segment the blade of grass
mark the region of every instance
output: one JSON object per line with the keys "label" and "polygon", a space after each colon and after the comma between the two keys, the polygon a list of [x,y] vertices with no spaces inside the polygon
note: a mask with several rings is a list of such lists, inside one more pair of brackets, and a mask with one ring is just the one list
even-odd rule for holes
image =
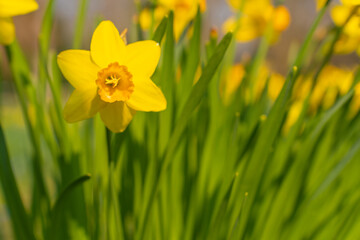
{"label": "blade of grass", "polygon": [[350,161],[354,160],[354,155],[355,157],[358,152],[359,154],[360,146],[360,138],[355,144],[348,152],[344,157],[335,167],[330,173],[317,190],[312,198],[316,198],[318,196],[335,180],[346,166],[350,163]]}
{"label": "blade of grass", "polygon": [[17,185],[15,177],[12,169],[3,131],[0,122],[0,180],[4,194],[4,198],[5,198],[10,215],[12,223],[14,234],[18,240],[27,239],[31,240],[35,240],[35,238],[30,221],[29,222],[29,217],[25,210]]}
{"label": "blade of grass", "polygon": [[[39,80],[40,87],[38,92],[40,92],[40,101],[41,103],[45,103],[45,96],[41,96],[43,94],[42,91],[46,91],[41,88],[46,88],[46,82],[48,82],[50,87],[51,92],[53,97],[55,110],[57,117],[59,126],[54,126],[55,129],[59,129],[61,130],[56,132],[62,134],[58,137],[60,140],[60,146],[64,153],[66,157],[70,157],[70,155],[67,144],[67,133],[64,120],[63,119],[62,112],[61,99],[60,92],[53,80],[49,72],[48,66],[49,56],[49,51],[51,39],[51,35],[53,27],[53,19],[55,4],[55,0],[50,0],[48,4],[43,18],[41,30],[39,37],[39,60]],[[43,108],[41,113],[44,114]],[[42,108],[46,105],[43,104]]]}
{"label": "blade of grass", "polygon": [[174,86],[175,80],[174,59],[175,51],[174,46],[173,21],[174,12],[170,12],[168,18],[168,22],[166,32],[166,38],[164,46],[163,55],[162,68],[160,80],[160,84],[163,90],[164,95],[167,100],[167,109],[163,112],[160,113],[159,120],[161,126],[159,130],[159,153],[161,156],[164,152],[169,139],[172,128],[173,122],[172,124],[174,105]]}
{"label": "blade of grass", "polygon": [[86,14],[89,3],[89,1],[87,0],[81,0],[79,4],[79,7],[77,15],[74,39],[73,40],[73,49],[79,49],[81,46],[83,35],[83,31],[85,22]]}
{"label": "blade of grass", "polygon": [[154,36],[153,34],[152,40],[153,40],[159,43],[160,44],[165,33],[167,28],[168,21],[168,17],[164,17],[155,31]]}
{"label": "blade of grass", "polygon": [[178,96],[180,99],[179,111],[183,106],[192,89],[193,84],[196,71],[200,62],[201,38],[201,13],[199,8],[197,14],[194,21],[194,28],[192,37],[190,41],[189,46],[188,53],[186,59],[186,63],[182,73],[179,86],[180,90],[180,96]]}
{"label": "blade of grass", "polygon": [[327,10],[328,7],[331,1],[332,0],[327,0],[323,7],[318,14],[315,20],[307,34],[305,40],[302,45],[296,58],[293,65],[296,66],[300,67],[303,63],[306,56],[308,55],[309,47],[312,42],[313,36],[318,26]]}
{"label": "blade of grass", "polygon": [[64,226],[62,226],[61,221],[62,223],[60,216],[65,209],[66,207],[65,201],[75,189],[85,182],[91,178],[91,174],[85,174],[79,177],[78,177],[69,183],[60,193],[53,206],[51,213],[51,223],[48,234],[49,239],[53,238],[50,236],[57,236],[57,233],[64,230]]}
{"label": "blade of grass", "polygon": [[[20,103],[21,108],[23,115],[26,128],[29,134],[33,149],[35,157],[34,158],[34,163],[35,170],[34,175],[36,183],[40,190],[41,194],[45,199],[46,203],[50,206],[50,202],[48,192],[45,183],[43,173],[43,156],[41,151],[40,142],[40,129],[38,129],[39,126],[32,122],[28,111],[28,107],[27,100],[34,105],[37,110],[38,106],[35,97],[35,90],[30,80],[30,71],[27,66],[25,58],[17,42],[15,40],[10,46],[6,47],[6,51],[10,64],[11,69],[13,76],[16,90]],[[41,124],[42,118],[39,114],[38,110],[36,116]],[[25,97],[30,95],[29,100]]]}
{"label": "blade of grass", "polygon": [[306,175],[311,163],[310,159],[319,137],[326,125],[332,118],[349,100],[353,94],[353,88],[348,94],[344,96],[330,109],[322,117],[316,126],[307,137],[304,142],[290,169],[287,172],[285,178],[282,183],[273,205],[271,217],[268,221],[264,231],[264,236],[268,236],[281,227],[280,224],[284,223],[278,219],[284,219],[284,215],[291,215],[286,217],[288,218],[288,223],[299,212],[301,200],[303,200],[302,195],[306,181]]}
{"label": "blade of grass", "polygon": [[202,74],[199,80],[192,89],[192,90],[183,108],[176,124],[175,129],[170,138],[168,146],[166,150],[159,174],[157,174],[153,190],[150,197],[149,201],[144,204],[145,211],[143,215],[140,220],[138,228],[139,230],[137,239],[143,239],[146,230],[145,225],[148,219],[150,210],[152,207],[153,202],[161,184],[162,180],[169,165],[171,160],[176,152],[177,146],[189,120],[192,113],[200,103],[203,96],[207,89],[209,84],[222,60],[232,38],[232,33],[227,33],[217,47],[213,55],[209,61]]}
{"label": "blade of grass", "polygon": [[288,104],[297,75],[297,67],[294,67],[288,76],[279,96],[275,102],[271,110],[260,131],[259,137],[249,160],[248,161],[248,165],[243,174],[242,182],[251,183],[250,186],[243,185],[240,189],[241,192],[249,192],[248,207],[242,215],[244,219],[240,220],[243,226],[241,226],[244,239],[248,222],[246,218],[251,216],[251,208],[257,196],[259,189],[259,184],[264,171],[269,152],[275,140],[279,133],[279,131],[286,113],[286,105]]}

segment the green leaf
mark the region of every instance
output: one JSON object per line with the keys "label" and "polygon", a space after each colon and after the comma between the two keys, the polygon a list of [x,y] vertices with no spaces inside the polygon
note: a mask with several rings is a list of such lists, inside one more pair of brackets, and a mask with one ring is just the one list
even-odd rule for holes
{"label": "green leaf", "polygon": [[241,188],[240,189],[240,193],[249,192],[248,206],[245,210],[245,212],[242,216],[246,219],[241,220],[242,226],[241,225],[242,233],[245,234],[248,222],[247,217],[251,215],[251,208],[257,196],[261,179],[265,169],[266,161],[270,152],[270,150],[278,134],[287,110],[286,106],[290,98],[293,87],[297,74],[297,69],[295,66],[288,76],[279,96],[275,102],[271,110],[260,131],[259,137],[250,158],[248,159],[247,166],[243,172],[239,175],[243,175]]}
{"label": "green leaf", "polygon": [[168,19],[167,17],[164,17],[155,31],[153,36],[152,39],[153,40],[159,43],[161,43],[161,42],[166,30]]}
{"label": "green leaf", "polygon": [[175,45],[173,30],[173,12],[169,12],[168,21],[166,33],[166,39],[164,45],[162,65],[161,69],[160,84],[162,90],[164,94],[167,101],[167,109],[159,114],[159,121],[161,126],[159,129],[159,152],[161,156],[164,152],[170,136],[173,125],[174,99],[175,72],[175,65],[174,61],[175,53],[174,45]]}
{"label": "green leaf", "polygon": [[4,135],[2,128],[0,123],[0,182],[2,183],[2,187],[7,205],[9,211],[13,226],[14,234],[19,240],[27,239],[32,240],[36,240],[29,220],[28,214],[26,212],[19,192],[14,174],[12,170]]}
{"label": "green leaf", "polygon": [[180,96],[178,96],[180,99],[180,107],[179,109],[180,111],[192,88],[196,71],[200,62],[201,37],[201,13],[199,8],[194,21],[194,28],[192,37],[189,44],[189,48],[187,52],[186,63],[181,77],[179,86],[180,90]]}
{"label": "green leaf", "polygon": [[347,165],[349,164],[351,160],[353,160],[355,155],[359,153],[360,149],[360,138],[356,143],[347,153],[343,158],[334,168],[329,174],[315,193],[313,197],[314,198],[315,198],[319,195],[336,179]]}
{"label": "green leaf", "polygon": [[43,20],[42,19],[42,24],[40,33],[39,37],[40,47],[40,51],[44,54],[43,56],[47,55],[47,54],[50,44],[51,33],[53,28],[53,13],[55,0],[50,0],[47,6]]}
{"label": "green leaf", "polygon": [[208,86],[221,62],[228,47],[232,37],[232,33],[227,33],[217,47],[208,63],[205,67],[201,76],[198,82],[194,86],[189,96],[186,101],[184,106],[178,119],[176,122],[175,129],[171,137],[164,159],[164,164],[174,155],[177,145],[189,119],[192,113],[200,103],[202,98],[207,90]]}
{"label": "green leaf", "polygon": [[279,219],[283,219],[284,216],[289,217],[289,215],[292,217],[296,216],[301,203],[304,187],[307,180],[307,175],[311,165],[311,156],[315,147],[316,147],[322,132],[326,125],[334,116],[349,100],[353,94],[353,88],[348,94],[339,99],[337,103],[323,115],[315,127],[307,137],[301,147],[289,170],[287,170],[286,175],[274,200],[272,207],[272,212],[264,231],[264,237],[274,233],[275,229],[280,228],[279,223]]}
{"label": "green leaf", "polygon": [[61,192],[55,202],[52,209],[51,214],[51,221],[50,232],[47,234],[55,234],[59,231],[63,231],[64,227],[65,226],[61,226],[61,221],[60,216],[66,206],[66,203],[64,206],[65,201],[72,192],[83,183],[90,179],[92,175],[88,174],[85,174],[79,177],[78,177],[69,183]]}
{"label": "green leaf", "polygon": [[227,33],[219,44],[215,50],[213,55],[210,59],[203,72],[199,80],[192,89],[191,93],[186,102],[176,123],[174,132],[172,134],[167,148],[165,153],[160,172],[156,177],[154,188],[151,193],[150,199],[144,204],[145,210],[144,216],[141,217],[140,221],[138,234],[141,234],[138,239],[143,239],[145,232],[145,225],[147,221],[150,209],[152,208],[152,204],[161,184],[161,182],[170,163],[170,161],[174,156],[182,135],[186,127],[191,115],[200,103],[203,96],[207,90],[209,84],[221,62],[230,43],[232,38],[232,33]]}
{"label": "green leaf", "polygon": [[79,6],[76,23],[74,39],[73,40],[73,48],[75,49],[79,49],[81,46],[83,34],[84,25],[86,16],[86,12],[89,4],[89,0],[81,0],[79,4]]}

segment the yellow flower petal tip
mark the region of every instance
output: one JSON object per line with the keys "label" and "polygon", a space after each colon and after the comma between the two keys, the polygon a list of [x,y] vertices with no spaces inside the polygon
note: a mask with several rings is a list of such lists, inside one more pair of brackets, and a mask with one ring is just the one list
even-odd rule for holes
{"label": "yellow flower petal tip", "polygon": [[279,6],[275,8],[274,13],[274,23],[273,23],[275,31],[281,32],[287,29],[290,24],[291,18],[290,14],[288,10],[285,6]]}
{"label": "yellow flower petal tip", "polygon": [[34,11],[38,9],[38,5],[36,1],[32,0],[0,0],[0,18],[12,17],[29,13]]}
{"label": "yellow flower petal tip", "polygon": [[90,51],[82,50],[69,50],[61,52],[57,58],[59,67],[65,77],[75,89],[73,93],[64,108],[64,117],[67,122],[75,122],[93,117],[98,112],[100,112],[101,118],[105,125],[113,132],[120,132],[124,131],[132,119],[136,111],[161,111],[166,109],[167,105],[165,97],[160,89],[154,84],[150,78],[154,72],[159,61],[161,51],[159,43],[149,40],[136,42],[126,45],[126,30],[120,34],[113,23],[110,21],[102,21],[94,32],[91,42]]}
{"label": "yellow flower petal tip", "polygon": [[29,13],[38,9],[38,5],[36,1],[32,0],[0,0],[0,44],[5,45],[9,45],[14,41],[15,37],[15,27],[12,20],[12,17]]}

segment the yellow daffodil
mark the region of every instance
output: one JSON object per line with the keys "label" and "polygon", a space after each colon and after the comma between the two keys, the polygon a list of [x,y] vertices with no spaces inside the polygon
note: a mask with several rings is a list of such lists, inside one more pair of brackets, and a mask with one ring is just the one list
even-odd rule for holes
{"label": "yellow daffodil", "polygon": [[342,35],[335,45],[335,52],[339,54],[348,54],[356,51],[360,54],[360,30],[359,26],[360,18],[360,9],[356,9],[358,10],[353,15],[354,6],[350,5],[337,5],[332,8],[331,12],[331,16],[333,20],[335,25],[339,26],[343,26],[350,15],[353,14],[352,16],[348,21],[344,27]]}
{"label": "yellow daffodil", "polygon": [[38,8],[38,4],[33,0],[0,0],[0,44],[7,45],[13,42],[15,37],[15,27],[13,22],[12,17],[19,15],[27,14],[28,13],[34,11]]}
{"label": "yellow daffodil", "polygon": [[160,54],[160,48],[158,43],[149,40],[136,42],[126,45],[120,35],[113,23],[109,21],[104,21],[99,24],[94,33],[91,42],[90,51],[84,50],[69,50],[61,52],[58,56],[58,64],[62,72],[65,77],[75,89],[65,106],[64,111],[64,117],[67,122],[75,122],[93,117],[98,111],[105,125],[113,132],[123,132],[132,119],[136,111],[161,111],[166,109],[166,100],[161,90],[151,81],[150,77],[155,70],[159,60]]}
{"label": "yellow daffodil", "polygon": [[273,27],[276,32],[281,32],[287,29],[290,23],[291,19],[290,13],[289,13],[288,9],[284,6],[279,6],[274,9],[273,18]]}
{"label": "yellow daffodil", "polygon": [[312,83],[313,79],[311,78],[314,76],[310,75],[306,76],[306,77],[301,75],[297,80],[295,83],[294,88],[294,90],[292,94],[292,97],[297,100],[302,100],[302,101],[306,99],[311,91],[312,87]]}
{"label": "yellow daffodil", "polygon": [[154,17],[153,19],[150,10],[146,8],[141,12],[139,17],[140,25],[143,30],[149,30],[152,20],[154,20],[154,26],[158,25],[163,17],[170,11],[174,11],[174,32],[175,40],[178,40],[185,28],[196,15],[198,7],[200,7],[200,11],[203,12],[206,10],[206,0],[158,0],[158,5],[154,11]]}
{"label": "yellow daffodil", "polygon": [[282,132],[286,135],[294,124],[295,124],[299,117],[303,108],[303,101],[295,101],[290,107],[289,111],[288,112],[287,117],[284,124]]}
{"label": "yellow daffodil", "polygon": [[223,29],[225,33],[231,31],[235,32],[236,39],[240,42],[247,42],[259,37],[265,34],[268,23],[271,23],[272,28],[275,34],[274,39],[283,31],[287,29],[290,23],[291,19],[290,14],[286,7],[282,6],[274,7],[269,0],[254,0],[245,2],[239,1],[229,1],[230,6],[236,10],[242,12],[239,18],[232,17],[223,23]]}
{"label": "yellow daffodil", "polygon": [[272,74],[271,74],[268,85],[268,95],[270,99],[274,102],[277,98],[280,93],[283,86],[285,82],[285,77],[278,73],[274,73]]}
{"label": "yellow daffodil", "polygon": [[285,81],[284,77],[281,75],[273,71],[269,68],[268,64],[265,63],[259,68],[257,76],[253,83],[251,83],[253,87],[249,87],[252,88],[252,93],[251,93],[249,88],[248,94],[250,102],[258,101],[261,97],[265,89],[266,84],[268,83],[268,86],[267,93],[270,100],[275,101],[279,94]]}
{"label": "yellow daffodil", "polygon": [[[256,77],[253,82],[249,84],[245,90],[245,100],[247,104],[255,102],[259,100],[264,92],[265,87],[268,81],[267,95],[268,94],[270,100],[274,102],[278,96],[283,86],[285,79],[282,75],[271,71],[267,64],[263,64],[259,69],[258,73]],[[246,70],[243,64],[239,63],[232,66],[226,71],[221,80],[220,85],[220,93],[223,101],[226,106],[233,100],[234,94],[241,84],[246,74]]]}
{"label": "yellow daffodil", "polygon": [[354,78],[353,71],[348,70],[339,68],[331,65],[325,67],[320,75],[311,95],[310,100],[310,111],[315,112],[321,105],[325,109],[329,109],[335,102],[338,95],[342,96],[346,94],[349,90],[352,84]]}
{"label": "yellow daffodil", "polygon": [[220,87],[220,91],[224,104],[227,105],[231,102],[232,99],[234,94],[240,85],[242,81],[245,74],[245,69],[243,65],[241,64],[236,64],[228,69],[224,75],[221,82]]}
{"label": "yellow daffodil", "polygon": [[139,20],[140,26],[143,30],[149,30],[150,28],[152,19],[154,20],[155,25],[156,26],[159,24],[162,19],[168,12],[168,10],[162,6],[159,6],[154,9],[153,17],[152,17],[152,13],[150,9],[148,8],[144,8],[141,12],[139,16]]}

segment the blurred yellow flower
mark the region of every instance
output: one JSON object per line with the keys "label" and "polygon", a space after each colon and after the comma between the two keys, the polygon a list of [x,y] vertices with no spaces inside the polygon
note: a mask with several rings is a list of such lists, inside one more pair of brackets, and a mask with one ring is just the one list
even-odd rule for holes
{"label": "blurred yellow flower", "polygon": [[274,9],[273,26],[276,32],[281,32],[287,29],[290,23],[291,19],[290,13],[289,12],[287,8],[283,6],[279,6]]}
{"label": "blurred yellow flower", "polygon": [[295,124],[299,117],[303,108],[304,102],[299,100],[297,101],[296,101],[291,105],[289,110],[282,130],[285,135],[286,135],[294,124]]}
{"label": "blurred yellow flower", "polygon": [[335,102],[338,95],[344,95],[348,92],[351,87],[354,78],[353,71],[348,70],[339,68],[331,65],[325,67],[320,75],[311,95],[310,100],[310,111],[315,112],[321,105],[325,109],[330,108]]}
{"label": "blurred yellow flower", "polygon": [[238,64],[231,66],[226,72],[220,83],[220,91],[224,104],[227,105],[231,102],[232,99],[234,94],[240,85],[245,75],[245,69],[243,65],[239,63]]}
{"label": "blurred yellow flower", "polygon": [[[139,21],[140,25],[143,30],[149,30],[151,25],[152,17],[152,13],[150,9],[148,8],[144,8],[141,12],[139,16]],[[154,9],[154,22],[156,26],[159,24],[162,19],[167,13],[168,12],[167,9],[162,6],[159,6]]]}
{"label": "blurred yellow flower", "polygon": [[0,44],[6,45],[10,44],[14,41],[15,35],[15,27],[12,20],[12,17],[29,13],[38,9],[38,4],[33,0],[0,0]]}
{"label": "blurred yellow flower", "polygon": [[360,52],[360,30],[359,26],[360,18],[360,9],[357,9],[356,13],[352,14],[354,10],[354,6],[350,5],[336,5],[331,10],[331,16],[335,25],[338,26],[343,26],[350,15],[353,14],[351,18],[349,20],[344,27],[342,35],[335,45],[335,52],[339,54],[348,54],[354,51]]}
{"label": "blurred yellow flower", "polygon": [[238,19],[234,17],[229,18],[228,20],[224,22],[223,27],[224,32],[228,32],[231,31],[235,32],[236,39],[240,42],[247,42],[259,37],[265,34],[265,31],[269,21],[275,33],[275,38],[283,31],[287,29],[290,23],[291,19],[290,14],[287,8],[283,6],[274,7],[269,0],[254,0],[245,2],[239,1],[229,1],[230,6],[242,13]]}
{"label": "blurred yellow flower", "polygon": [[270,69],[269,68],[267,64],[264,64],[259,68],[258,73],[256,78],[255,78],[253,83],[250,83],[250,87],[249,91],[251,91],[249,94],[250,98],[250,102],[252,102],[256,101],[260,99],[263,93],[268,80],[271,75]]}
{"label": "blurred yellow flower", "polygon": [[256,78],[254,82],[249,84],[252,84],[252,94],[247,94],[254,97],[250,98],[250,102],[253,102],[259,100],[264,92],[266,84],[268,84],[267,89],[267,94],[270,100],[275,101],[279,94],[285,81],[284,77],[282,75],[271,70],[267,64],[266,63],[261,66],[259,70]]}
{"label": "blurred yellow flower", "polygon": [[311,91],[312,85],[312,76],[307,76],[305,77],[301,75],[297,80],[295,83],[294,88],[292,95],[293,98],[297,100],[305,100]]}
{"label": "blurred yellow flower", "polygon": [[69,50],[61,52],[58,56],[58,63],[62,72],[65,77],[75,89],[65,106],[64,111],[64,117],[67,122],[75,122],[93,117],[98,111],[105,125],[113,132],[123,132],[132,119],[136,111],[161,111],[166,109],[166,100],[161,90],[151,81],[150,77],[155,70],[159,60],[160,54],[160,48],[158,43],[149,40],[145,41],[141,41],[126,45],[114,25],[111,21],[104,21],[99,24],[94,33],[91,42],[90,51],[84,50]]}
{"label": "blurred yellow flower", "polygon": [[[270,70],[267,64],[263,64],[259,69],[256,78],[254,78],[253,82],[249,82],[245,90],[245,100],[247,104],[256,102],[260,99],[264,92],[266,84],[268,83],[267,94],[270,100],[274,102],[278,96],[283,86],[285,79],[282,75],[277,73]],[[243,64],[239,63],[232,66],[226,71],[221,80],[220,85],[220,93],[224,103],[226,105],[233,101],[234,95],[237,90],[241,84],[246,74],[246,70]]]}
{"label": "blurred yellow flower", "polygon": [[271,74],[268,85],[268,94],[269,98],[273,101],[275,101],[280,93],[283,86],[285,82],[285,77],[280,74],[276,73],[272,73],[274,74]]}
{"label": "blurred yellow flower", "polygon": [[146,8],[141,12],[139,17],[140,25],[143,30],[148,30],[151,25],[151,21],[154,20],[154,25],[157,26],[160,22],[163,17],[170,11],[174,11],[174,32],[175,40],[178,40],[185,28],[196,15],[198,7],[200,7],[200,11],[203,12],[206,10],[206,0],[158,0],[158,5],[154,11],[154,19],[152,19],[152,14],[150,9]]}
{"label": "blurred yellow flower", "polygon": [[[352,70],[344,69],[331,65],[327,65],[322,71],[313,89],[312,90],[313,74],[306,76],[300,76],[295,84],[292,96],[294,102],[290,108],[286,121],[284,125],[283,132],[286,134],[296,121],[301,113],[303,107],[304,101],[310,93],[309,106],[309,113],[316,113],[320,107],[325,110],[333,106],[338,96],[343,96],[350,90],[354,80],[354,74]],[[354,96],[352,110],[350,111],[352,115],[356,112],[357,114],[357,105],[360,110],[360,98],[358,101]]]}

